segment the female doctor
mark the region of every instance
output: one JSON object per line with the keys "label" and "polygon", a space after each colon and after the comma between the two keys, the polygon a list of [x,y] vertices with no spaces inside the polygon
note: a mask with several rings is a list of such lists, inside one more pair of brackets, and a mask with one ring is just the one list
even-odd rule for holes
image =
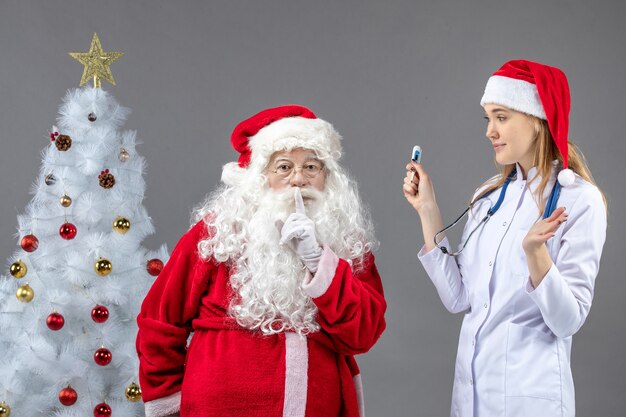
{"label": "female doctor", "polygon": [[487,122],[486,135],[493,148],[500,173],[480,186],[471,199],[468,218],[459,247],[454,251],[447,239],[430,177],[422,166],[414,161],[408,165],[403,187],[404,196],[419,214],[425,243],[418,256],[446,308],[452,313],[465,312],[456,359],[451,415],[466,417],[520,416],[567,417],[575,415],[574,390],[570,361],[572,337],[582,326],[589,312],[606,232],[606,206],[602,192],[596,186],[582,155],[568,139],[568,123],[570,99],[567,80],[562,70],[530,61],[517,60],[505,63],[488,81],[481,101]]}

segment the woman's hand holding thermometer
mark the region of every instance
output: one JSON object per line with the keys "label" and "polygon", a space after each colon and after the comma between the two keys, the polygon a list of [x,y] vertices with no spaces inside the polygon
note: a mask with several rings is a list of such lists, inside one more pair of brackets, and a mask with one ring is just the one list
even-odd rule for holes
{"label": "woman's hand holding thermometer", "polygon": [[421,147],[417,145],[413,147],[411,154],[411,161],[406,167],[407,173],[404,182],[403,190],[405,196],[411,205],[420,213],[423,206],[436,206],[434,199],[434,193],[428,175],[423,168],[421,164],[422,154],[423,153]]}
{"label": "woman's hand holding thermometer", "polygon": [[431,250],[434,246],[433,236],[443,228],[440,211],[437,205],[435,198],[434,189],[428,174],[421,165],[422,151],[419,146],[415,146],[411,153],[411,159],[410,163],[406,165],[406,173],[403,186],[403,194],[407,200],[417,212],[420,217],[426,250]]}
{"label": "woman's hand holding thermometer", "polygon": [[[412,151],[411,155],[411,159],[412,161],[416,161],[417,163],[421,163],[421,159],[422,153],[421,147],[417,145],[415,145]],[[415,176],[415,170],[413,170],[413,174],[411,180],[412,182]]]}

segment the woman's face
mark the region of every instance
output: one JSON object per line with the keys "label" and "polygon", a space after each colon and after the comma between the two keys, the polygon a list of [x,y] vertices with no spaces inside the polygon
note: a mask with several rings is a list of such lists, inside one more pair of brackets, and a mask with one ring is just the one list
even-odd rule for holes
{"label": "woman's face", "polygon": [[500,105],[494,104],[486,104],[484,107],[487,124],[486,136],[492,143],[497,163],[501,165],[505,165],[517,163],[521,166],[524,176],[533,165],[533,159],[536,139],[537,135],[533,119],[523,113],[515,111]]}

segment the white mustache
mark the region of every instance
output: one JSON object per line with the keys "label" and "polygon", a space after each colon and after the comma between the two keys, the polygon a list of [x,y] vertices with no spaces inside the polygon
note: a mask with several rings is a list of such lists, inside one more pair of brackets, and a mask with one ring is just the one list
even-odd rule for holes
{"label": "white mustache", "polygon": [[[288,189],[277,191],[272,190],[272,196],[275,201],[283,202],[289,204],[289,206],[295,205],[294,198],[294,191],[292,188],[288,188]],[[303,199],[307,200],[320,201],[323,197],[323,193],[313,188],[300,188],[301,194]]]}

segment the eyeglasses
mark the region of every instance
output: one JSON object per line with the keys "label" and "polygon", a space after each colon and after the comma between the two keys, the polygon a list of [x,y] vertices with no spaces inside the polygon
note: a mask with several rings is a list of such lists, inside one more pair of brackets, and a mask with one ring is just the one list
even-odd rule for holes
{"label": "eyeglasses", "polygon": [[310,179],[314,179],[325,169],[324,165],[320,162],[316,161],[312,161],[308,162],[301,166],[297,166],[291,163],[286,162],[280,162],[278,166],[273,170],[269,171],[273,173],[284,179],[288,178],[298,170],[299,168],[305,178]]}

